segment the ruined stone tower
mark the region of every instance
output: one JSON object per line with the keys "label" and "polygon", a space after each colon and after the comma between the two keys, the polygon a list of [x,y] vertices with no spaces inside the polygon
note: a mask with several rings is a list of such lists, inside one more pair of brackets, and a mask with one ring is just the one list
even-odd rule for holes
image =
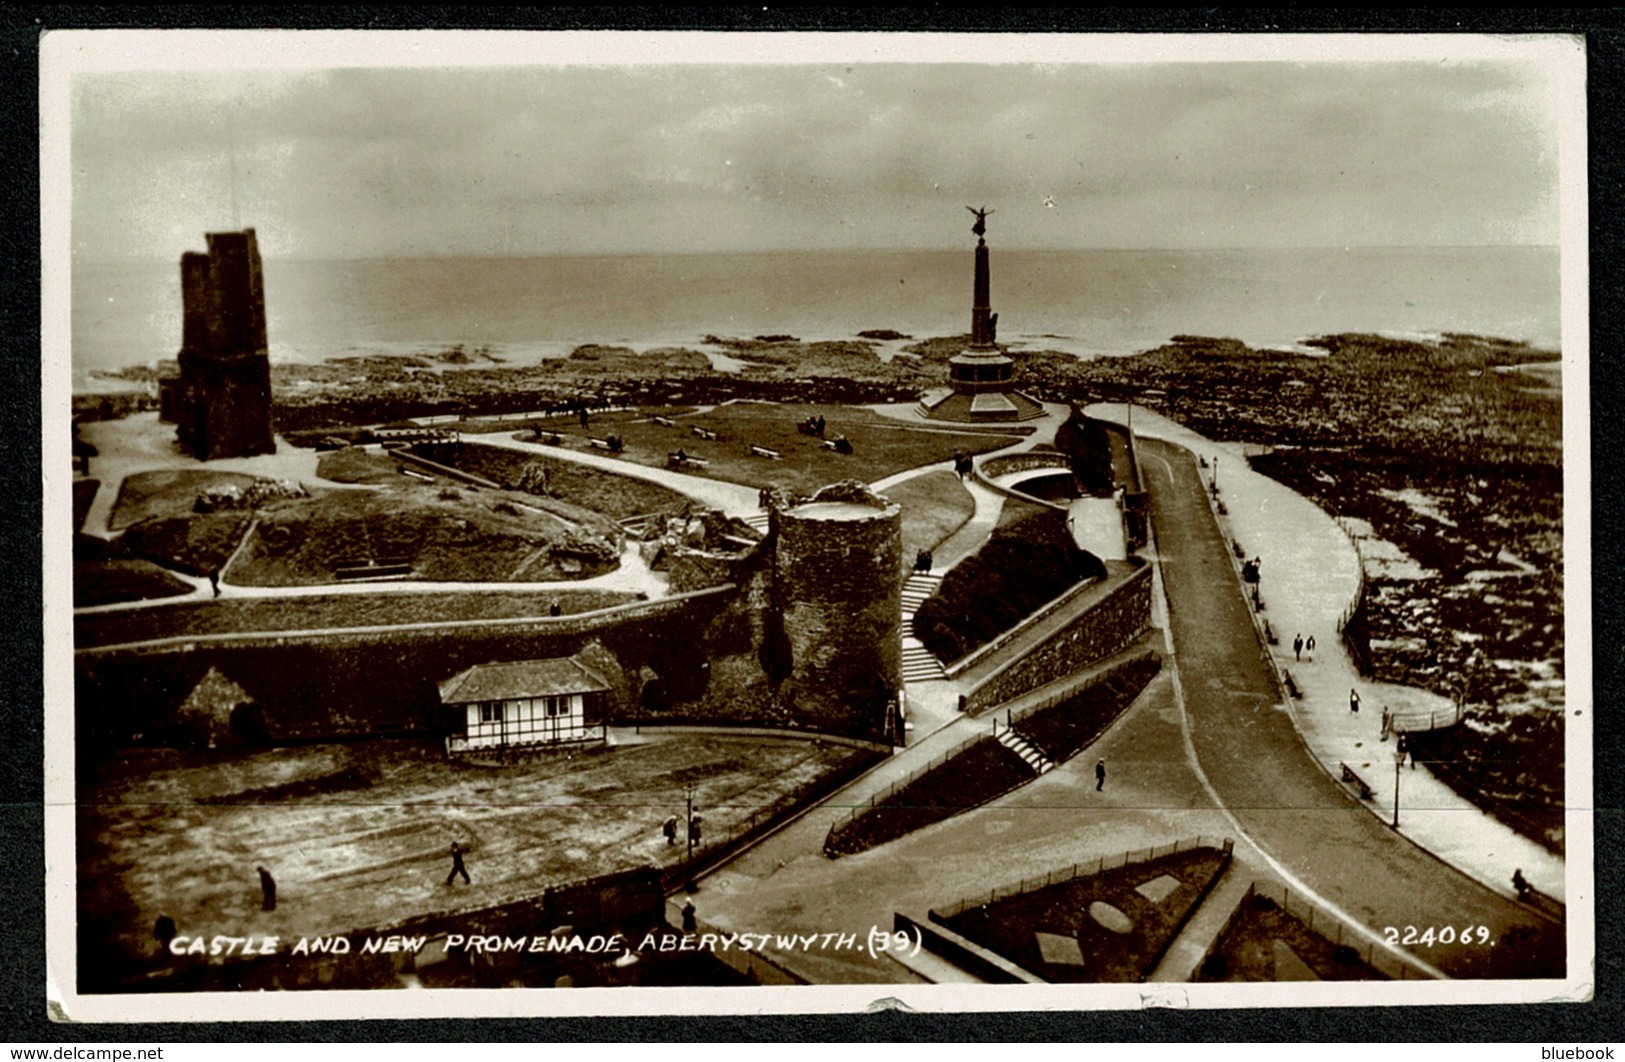
{"label": "ruined stone tower", "polygon": [[901,508],[854,481],[830,485],[802,504],[771,511],[771,538],[774,543],[772,606],[782,626],[782,642],[788,654],[788,674],[778,689],[780,699],[805,724],[819,729],[878,737],[885,733],[892,700],[901,687],[900,596]]}
{"label": "ruined stone tower", "polygon": [[270,421],[271,393],[261,263],[253,228],[238,232],[207,234],[208,254],[189,252],[182,256],[183,342],[178,356],[179,376],[160,379],[160,419],[176,424],[179,443],[201,460],[271,453],[275,450]]}

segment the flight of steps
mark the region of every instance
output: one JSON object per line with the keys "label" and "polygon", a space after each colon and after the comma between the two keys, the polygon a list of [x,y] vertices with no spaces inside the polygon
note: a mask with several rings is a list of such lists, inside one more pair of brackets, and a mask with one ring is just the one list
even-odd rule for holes
{"label": "flight of steps", "polygon": [[1036,775],[1041,775],[1055,768],[1055,763],[1047,758],[1038,748],[1023,738],[1011,728],[1007,727],[996,736],[998,741],[1013,751],[1032,767]]}
{"label": "flight of steps", "polygon": [[946,674],[939,661],[911,633],[913,616],[918,607],[935,592],[942,577],[915,572],[904,584],[901,595],[902,627],[902,676],[905,684],[945,679]]}
{"label": "flight of steps", "polygon": [[743,517],[743,522],[765,535],[767,533],[769,524],[769,514],[765,511],[759,511]]}

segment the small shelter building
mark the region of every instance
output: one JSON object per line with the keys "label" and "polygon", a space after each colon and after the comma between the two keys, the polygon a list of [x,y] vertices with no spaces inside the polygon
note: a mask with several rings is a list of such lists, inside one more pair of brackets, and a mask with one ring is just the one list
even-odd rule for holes
{"label": "small shelter building", "polygon": [[566,657],[474,665],[439,685],[440,700],[449,717],[448,753],[520,747],[579,744],[606,740],[605,699],[612,687],[606,678],[574,657]]}

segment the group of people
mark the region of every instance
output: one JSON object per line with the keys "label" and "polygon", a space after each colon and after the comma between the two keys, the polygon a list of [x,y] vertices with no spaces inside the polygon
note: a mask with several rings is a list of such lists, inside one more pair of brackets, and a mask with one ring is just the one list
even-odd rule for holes
{"label": "group of people", "polygon": [[931,571],[934,561],[933,551],[929,549],[922,549],[917,551],[913,567],[914,572],[927,573]]}
{"label": "group of people", "polygon": [[1308,652],[1311,662],[1316,643],[1313,634],[1306,638],[1301,634],[1296,634],[1293,641],[1295,660],[1302,661],[1304,652]]}
{"label": "group of people", "polygon": [[971,457],[962,451],[956,451],[953,460],[953,468],[955,473],[962,481],[973,472],[973,463]]}
{"label": "group of people", "polygon": [[[668,846],[677,845],[680,822],[679,815],[671,814],[662,825],[662,831]],[[697,812],[693,812],[688,815],[687,834],[687,840],[693,844],[699,844],[702,837],[702,827],[703,819]]]}
{"label": "group of people", "polygon": [[826,421],[822,415],[809,415],[806,419],[798,423],[797,430],[803,434],[824,437],[826,429]]}

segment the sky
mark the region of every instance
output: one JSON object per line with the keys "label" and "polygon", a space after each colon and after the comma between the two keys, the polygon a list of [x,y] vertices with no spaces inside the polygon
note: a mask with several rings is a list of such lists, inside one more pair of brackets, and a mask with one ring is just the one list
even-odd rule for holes
{"label": "sky", "polygon": [[1447,38],[1434,50],[1412,38],[1394,59],[1312,43],[1259,62],[1232,47],[1217,61],[1187,61],[1206,51],[1199,40],[1140,51],[1004,39],[984,48],[875,47],[882,35],[815,40],[798,52],[779,38],[707,35],[690,51],[682,34],[621,57],[613,40],[584,49],[489,47],[420,33],[402,51],[388,34],[302,48],[298,34],[209,36],[204,46],[149,32],[118,48],[57,51],[63,106],[42,111],[67,121],[73,258],[173,258],[209,231],[254,226],[266,257],[605,254],[964,246],[972,206],[990,206],[989,239],[1008,249],[1558,244],[1559,126],[1572,106],[1548,48],[1529,56],[1501,44],[1475,56],[1471,38]]}

